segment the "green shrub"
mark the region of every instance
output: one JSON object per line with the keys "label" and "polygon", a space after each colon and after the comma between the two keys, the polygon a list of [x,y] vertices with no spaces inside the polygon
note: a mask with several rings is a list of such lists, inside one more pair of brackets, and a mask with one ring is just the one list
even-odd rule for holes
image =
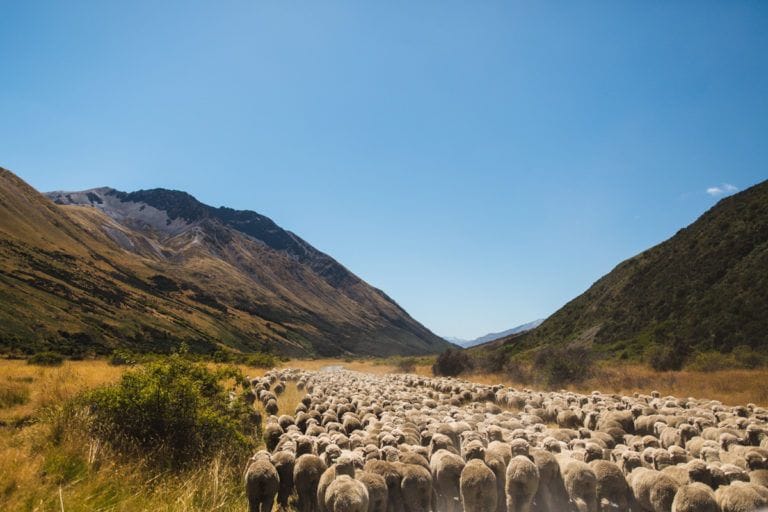
{"label": "green shrub", "polygon": [[135,365],[138,361],[137,355],[128,350],[119,349],[112,352],[108,360],[109,364],[116,366],[125,365]]}
{"label": "green shrub", "polygon": [[30,387],[26,383],[15,380],[9,378],[6,382],[0,385],[0,409],[7,408],[28,403],[30,399],[31,393]]}
{"label": "green shrub", "polygon": [[723,353],[716,351],[708,351],[695,354],[687,365],[688,369],[696,371],[713,371],[731,369],[753,369],[765,366],[768,362],[768,357],[762,353],[754,350],[751,347],[742,345],[735,347],[731,353]]}
{"label": "green shrub", "polygon": [[517,382],[523,384],[527,384],[533,382],[533,374],[530,365],[514,360],[511,360],[503,365],[503,371],[513,382]]}
{"label": "green shrub", "polygon": [[117,384],[97,389],[84,395],[81,399],[91,412],[90,428],[93,435],[107,443],[119,452],[129,455],[138,455],[158,466],[175,469],[209,458],[218,453],[234,456],[246,456],[254,444],[252,435],[255,431],[254,419],[248,406],[241,400],[230,400],[222,381],[233,379],[240,384],[244,377],[234,368],[210,370],[203,364],[190,361],[177,353],[168,357],[127,372]]}
{"label": "green shrub", "polygon": [[243,361],[245,365],[254,367],[265,368],[272,368],[276,366],[278,362],[278,360],[274,355],[266,353],[257,352],[252,354],[247,355]]}
{"label": "green shrub", "polygon": [[488,349],[474,356],[474,360],[475,366],[485,373],[499,373],[505,371],[505,367],[508,363],[508,356],[503,350],[495,349]]}
{"label": "green shrub", "polygon": [[752,369],[762,367],[768,365],[768,355],[761,351],[757,351],[750,347],[745,345],[741,345],[736,347],[735,347],[732,353],[734,359],[738,367]]}
{"label": "green shrub", "polygon": [[648,361],[651,367],[657,371],[675,371],[681,369],[685,360],[685,353],[674,346],[664,345],[654,345],[648,350],[647,355]]}
{"label": "green shrub", "polygon": [[467,353],[461,350],[449,349],[440,354],[432,368],[434,375],[447,376],[456,376],[473,368],[473,361]]}
{"label": "green shrub", "polygon": [[542,350],[535,354],[533,365],[537,377],[549,386],[556,386],[583,381],[591,375],[593,370],[593,357],[588,348],[580,346],[568,346]]}
{"label": "green shrub", "polygon": [[211,358],[214,362],[221,363],[229,363],[233,361],[233,358],[231,353],[227,351],[219,349],[211,353]]}
{"label": "green shrub", "polygon": [[412,357],[402,357],[397,360],[395,364],[395,368],[402,373],[412,373],[415,371],[417,362],[416,358]]}
{"label": "green shrub", "polygon": [[715,351],[708,351],[695,354],[687,365],[688,369],[696,371],[703,371],[708,372],[727,369],[735,367],[735,361],[731,354],[725,354]]}
{"label": "green shrub", "polygon": [[63,364],[64,358],[62,355],[55,352],[41,352],[32,356],[27,360],[28,364],[43,366],[59,366]]}

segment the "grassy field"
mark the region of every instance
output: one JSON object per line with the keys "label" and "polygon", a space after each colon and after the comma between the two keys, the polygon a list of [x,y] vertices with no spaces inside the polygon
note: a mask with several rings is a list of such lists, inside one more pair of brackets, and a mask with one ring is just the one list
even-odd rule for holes
{"label": "grassy field", "polygon": [[[597,390],[605,393],[628,394],[638,392],[647,394],[654,390],[664,395],[713,399],[728,405],[738,405],[752,403],[763,406],[768,406],[768,369],[744,370],[723,370],[710,372],[688,371],[658,372],[644,366],[636,365],[600,366],[594,376],[580,383],[565,386],[566,389],[583,393],[590,393]],[[501,383],[509,386],[521,388],[536,388],[533,384],[517,381],[501,374],[472,374],[461,377],[475,382],[489,384]]]}
{"label": "grassy field", "polygon": [[[53,368],[32,366],[17,360],[0,360],[0,510],[29,511],[141,511],[244,511],[246,507],[241,484],[242,468],[220,458],[183,473],[159,474],[149,471],[141,461],[121,461],[95,442],[84,439],[72,425],[62,423],[62,405],[82,391],[117,381],[128,367],[110,365],[103,361],[67,361],[62,366]],[[713,398],[728,404],[755,403],[768,406],[767,370],[736,370],[713,372],[677,372],[659,373],[640,366],[602,367],[596,377],[570,389],[585,392],[596,390],[620,393],[659,391],[664,394]],[[379,374],[396,371],[391,360],[291,360],[281,365],[314,370],[327,366],[340,365],[348,369]],[[281,410],[292,412],[304,393],[290,383],[278,401]],[[478,374],[462,376],[468,380],[484,383],[500,383],[523,387],[524,383],[514,382],[503,375]],[[419,375],[432,375],[428,361],[420,360],[415,370]],[[245,375],[255,376],[264,372],[260,368],[239,367]]]}

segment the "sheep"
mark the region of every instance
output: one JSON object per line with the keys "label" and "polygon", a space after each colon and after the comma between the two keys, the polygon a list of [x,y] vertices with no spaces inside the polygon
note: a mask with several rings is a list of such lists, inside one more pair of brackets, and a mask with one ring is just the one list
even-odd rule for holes
{"label": "sheep", "polygon": [[531,510],[533,499],[539,487],[540,474],[537,465],[528,458],[522,455],[517,455],[511,459],[506,471],[505,494],[506,492],[506,504],[508,512],[530,512]]}
{"label": "sheep", "polygon": [[768,490],[754,484],[742,482],[734,482],[732,484],[718,488],[715,492],[715,496],[722,512],[752,512],[758,510],[759,508],[768,506]]}
{"label": "sheep", "polygon": [[386,460],[369,460],[364,467],[365,471],[381,475],[385,480],[387,487],[388,494],[387,499],[387,510],[390,512],[399,512],[404,509],[401,485],[401,480],[402,476],[396,464]]}
{"label": "sheep", "polygon": [[[764,435],[767,412],[757,406],[727,407],[715,401],[663,397],[658,393],[623,396],[597,393],[547,392],[475,384],[452,378],[430,378],[404,374],[375,376],[352,372],[307,372],[299,370],[271,370],[264,377],[252,380],[251,395],[265,407],[288,381],[301,382],[306,395],[293,413],[270,417],[259,435],[263,436],[279,479],[278,504],[284,509],[293,486],[302,487],[296,466],[305,454],[319,458],[322,470],[312,499],[299,500],[301,509],[325,511],[327,491],[342,475],[362,484],[368,495],[368,510],[379,512],[443,511],[454,512],[478,508],[466,499],[468,476],[474,469],[494,477],[496,484],[487,494],[496,496],[495,512],[507,510],[507,468],[523,464],[520,457],[536,468],[539,483],[528,507],[532,512],[631,509],[642,511],[691,508],[698,498],[711,504],[713,492],[703,496],[697,482],[722,489],[723,499],[730,498],[734,487],[759,496],[768,466]],[[352,459],[352,468],[342,471],[335,467],[344,456]],[[462,502],[462,472],[466,475]],[[511,405],[515,411],[501,409]]]}
{"label": "sheep", "polygon": [[493,473],[496,479],[496,483],[497,505],[496,512],[507,512],[506,495],[506,471],[507,465],[502,458],[486,450],[484,458],[484,462]]}
{"label": "sheep", "polygon": [[637,468],[630,474],[629,482],[635,501],[638,505],[639,510],[650,512],[662,512],[671,510],[672,503],[677,492],[679,486],[677,482],[669,476],[661,472],[655,470],[644,468]]}
{"label": "sheep", "polygon": [[456,454],[444,449],[440,449],[431,456],[430,465],[433,481],[434,503],[435,508],[442,512],[461,512],[460,489],[460,478],[465,465],[463,459]]}
{"label": "sheep", "polygon": [[278,424],[278,419],[273,416],[270,416],[263,430],[263,437],[266,447],[269,452],[273,452],[279,442],[281,437],[284,432],[283,428]]}
{"label": "sheep", "polygon": [[357,469],[355,475],[355,479],[363,483],[367,488],[369,496],[369,503],[368,512],[387,512],[387,506],[388,491],[385,479],[380,475]]}
{"label": "sheep", "polygon": [[298,500],[297,505],[299,512],[317,512],[319,507],[317,501],[317,489],[319,481],[323,473],[327,468],[321,458],[316,455],[309,453],[305,453],[297,458],[294,465],[294,483],[296,488]]}
{"label": "sheep", "polygon": [[405,512],[427,512],[431,509],[432,489],[432,477],[429,470],[420,464],[410,464],[401,462],[397,464],[401,477],[401,493]]}
{"label": "sheep", "polygon": [[553,454],[547,450],[535,449],[531,453],[539,474],[539,484],[534,499],[534,510],[537,512],[544,512],[562,510],[568,509],[569,500],[562,477],[559,465]]}
{"label": "sheep", "polygon": [[328,487],[323,498],[324,511],[333,512],[368,512],[369,504],[369,495],[366,486],[362,483],[345,474],[338,476]]}
{"label": "sheep", "polygon": [[620,468],[613,462],[602,460],[596,460],[589,463],[596,477],[596,491],[598,504],[601,512],[606,512],[612,510],[627,510],[629,506],[630,489]]}
{"label": "sheep", "polygon": [[277,471],[270,461],[270,456],[268,452],[264,451],[259,451],[249,461],[245,474],[245,483],[246,493],[249,505],[249,512],[271,512],[273,506],[274,500],[279,488],[279,476]]}
{"label": "sheep", "polygon": [[317,489],[317,499],[319,512],[328,512],[325,503],[326,492],[331,483],[340,475],[347,475],[354,478],[355,470],[352,461],[349,457],[343,456],[338,458],[337,463],[327,467],[318,480]]}
{"label": "sheep", "polygon": [[294,483],[293,476],[295,461],[295,457],[293,453],[286,451],[281,451],[273,454],[271,458],[271,462],[277,471],[279,478],[279,486],[277,496],[277,503],[281,509],[287,509],[288,505],[288,500],[293,492]]}
{"label": "sheep", "polygon": [[496,485],[496,477],[492,470],[488,467],[482,459],[478,458],[472,458],[466,463],[461,472],[460,477],[460,497],[464,512],[496,512],[498,497]]}
{"label": "sheep", "polygon": [[671,512],[720,512],[720,507],[711,488],[704,484],[697,482],[683,485],[679,488],[673,500],[671,508]]}
{"label": "sheep", "polygon": [[577,460],[573,460],[561,466],[561,470],[565,487],[571,501],[579,512],[597,512],[597,479],[595,473],[586,463]]}

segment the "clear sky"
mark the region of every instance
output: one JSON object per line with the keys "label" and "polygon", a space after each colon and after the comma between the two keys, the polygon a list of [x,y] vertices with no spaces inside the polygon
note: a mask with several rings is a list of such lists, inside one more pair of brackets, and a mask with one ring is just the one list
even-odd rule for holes
{"label": "clear sky", "polygon": [[768,178],[768,1],[505,2],[404,1],[369,2],[147,1],[0,1],[0,162],[40,190],[88,188],[107,185],[124,190],[164,187],[186,190],[206,203],[259,211],[328,253],[375,286],[380,287],[437,334],[470,338],[549,315],[622,260],[671,236],[727,194]]}

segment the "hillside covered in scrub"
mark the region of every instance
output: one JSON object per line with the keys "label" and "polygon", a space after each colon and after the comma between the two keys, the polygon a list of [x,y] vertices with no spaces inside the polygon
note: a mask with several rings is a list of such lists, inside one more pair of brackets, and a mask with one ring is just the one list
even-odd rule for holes
{"label": "hillside covered in scrub", "polygon": [[210,207],[183,192],[160,189],[126,193],[107,188],[42,195],[12,173],[0,168],[0,352],[20,354],[52,350],[68,355],[105,354],[119,348],[141,351],[169,352],[185,342],[195,352],[210,353],[223,349],[238,352],[262,351],[299,356],[422,354],[438,352],[451,345],[421,325],[383,292],[371,286],[328,255],[256,212]]}
{"label": "hillside covered in scrub", "polygon": [[596,356],[638,359],[650,353],[664,352],[680,362],[696,353],[709,352],[729,353],[737,348],[743,352],[768,350],[768,202],[768,180],[723,199],[693,223],[666,241],[623,262],[588,289],[548,318],[538,328],[521,335],[514,335],[487,345],[482,349],[500,350],[507,354],[516,354],[534,349],[567,346],[583,346]]}

